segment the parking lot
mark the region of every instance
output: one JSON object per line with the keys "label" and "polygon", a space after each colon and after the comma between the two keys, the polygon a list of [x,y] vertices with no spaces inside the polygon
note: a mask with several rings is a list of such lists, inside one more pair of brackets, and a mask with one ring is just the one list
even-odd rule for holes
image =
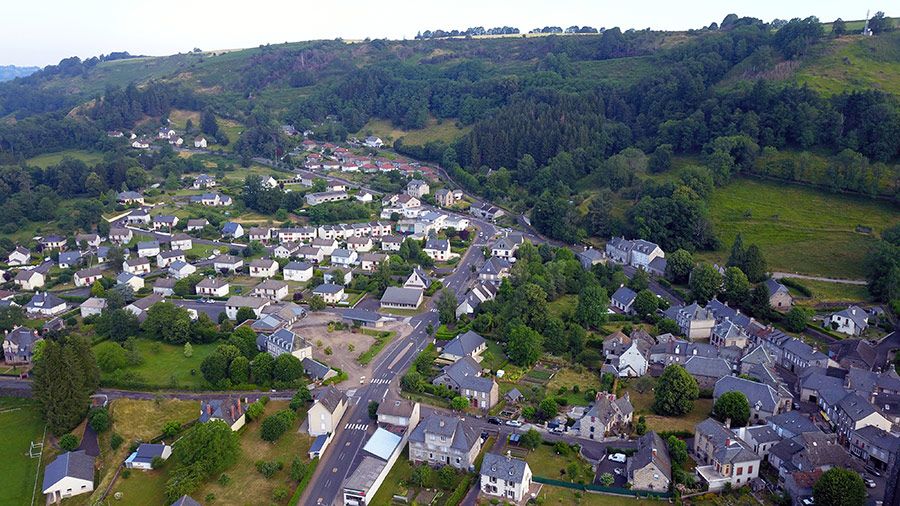
{"label": "parking lot", "polygon": [[611,474],[614,478],[613,487],[623,488],[627,482],[626,462],[616,462],[609,460],[609,456],[607,455],[597,464],[594,482],[596,484],[600,484],[600,477],[605,473]]}

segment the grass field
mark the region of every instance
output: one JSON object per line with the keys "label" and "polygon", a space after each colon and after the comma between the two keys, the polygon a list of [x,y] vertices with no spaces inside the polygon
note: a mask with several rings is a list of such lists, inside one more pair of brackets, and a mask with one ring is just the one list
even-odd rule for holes
{"label": "grass field", "polygon": [[440,140],[449,143],[460,137],[469,131],[470,127],[458,128],[453,119],[446,119],[440,122],[430,117],[425,128],[416,130],[405,130],[394,127],[389,120],[372,119],[355,135],[359,137],[367,135],[370,131],[372,135],[380,137],[388,146],[403,136],[405,144],[416,145],[422,145],[428,142]]}
{"label": "grass field", "polygon": [[900,33],[893,32],[873,37],[864,37],[860,35],[841,37],[819,48],[817,53],[806,59],[796,73],[794,79],[798,82],[827,95],[837,94],[847,91],[876,89],[896,95],[900,95]]}
{"label": "grass field", "polygon": [[71,158],[83,161],[88,165],[93,165],[103,160],[103,153],[92,151],[71,149],[57,152],[43,154],[27,159],[26,162],[29,165],[44,168],[58,164],[65,158]]}
{"label": "grass field", "polygon": [[713,193],[710,205],[710,214],[722,246],[719,251],[699,255],[707,260],[723,262],[737,233],[741,233],[745,245],[758,244],[767,260],[769,270],[847,278],[863,278],[862,261],[868,246],[875,240],[874,236],[855,232],[857,225],[871,227],[876,234],[900,220],[900,214],[890,203],[843,195],[827,193],[799,186],[747,179],[738,179]]}
{"label": "grass field", "polygon": [[659,500],[637,499],[629,497],[583,492],[578,492],[567,488],[545,485],[544,484],[538,497],[544,506],[570,506],[574,505],[585,506],[620,506],[622,505],[645,506],[665,504]]}
{"label": "grass field", "polygon": [[577,295],[565,295],[549,303],[548,311],[552,316],[562,317],[565,315],[573,315],[578,303],[578,299]]}
{"label": "grass field", "polygon": [[797,282],[810,289],[812,293],[812,297],[806,298],[795,290],[789,287],[791,293],[795,298],[796,303],[804,305],[813,305],[819,303],[848,302],[865,302],[870,300],[870,296],[865,285],[857,285],[800,279],[796,279]]}
{"label": "grass field", "polygon": [[[553,445],[541,444],[533,451],[529,452],[525,459],[529,464],[535,476],[573,482],[589,483],[593,482],[593,471],[591,465],[574,452],[567,456],[558,455]],[[568,467],[574,463],[578,465],[578,475],[573,477],[569,472]]]}
{"label": "grass field", "polygon": [[[602,387],[598,374],[587,370],[579,374],[575,369],[564,368],[557,372],[547,385],[547,393],[557,396],[560,396],[557,392],[560,387],[564,387],[568,390],[562,396],[568,399],[569,405],[580,405],[585,406],[590,403],[585,397],[585,392],[590,389],[600,391]],[[575,393],[573,390],[574,385],[579,387],[579,392]]]}
{"label": "grass field", "polygon": [[[204,358],[214,351],[216,344],[193,344],[193,355],[189,358],[183,355],[183,346],[172,345],[144,339],[138,339],[136,344],[145,362],[137,366],[127,367],[124,371],[134,376],[134,380],[143,383],[163,387],[177,386],[181,388],[197,388],[203,386],[205,382],[200,372],[200,364]],[[115,376],[103,372],[102,379],[113,379]],[[195,370],[195,374],[191,374],[191,370]]]}
{"label": "grass field", "polygon": [[[36,404],[28,400],[12,398],[0,398],[0,452],[4,456],[0,461],[0,473],[6,486],[0,488],[0,504],[9,505],[30,505],[36,477],[38,473],[38,458],[33,459],[27,456],[31,441],[40,442],[44,432],[44,424]],[[42,498],[38,489],[36,503],[40,503]],[[42,466],[48,462],[42,461]]]}
{"label": "grass field", "polygon": [[635,423],[640,415],[644,416],[649,430],[658,431],[673,431],[680,430],[693,431],[696,424],[710,416],[713,403],[712,399],[698,399],[694,401],[694,409],[686,415],[681,417],[666,417],[653,414],[652,409],[654,394],[652,390],[648,390],[643,393],[638,392],[635,388],[625,387],[630,397],[630,401],[634,408]]}

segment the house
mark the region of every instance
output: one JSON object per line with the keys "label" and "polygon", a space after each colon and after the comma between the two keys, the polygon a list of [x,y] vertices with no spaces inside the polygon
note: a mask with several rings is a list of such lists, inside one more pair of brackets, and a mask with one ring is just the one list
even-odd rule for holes
{"label": "house", "polygon": [[792,396],[784,389],[778,390],[766,384],[734,376],[725,376],[716,382],[713,394],[714,401],[725,393],[735,391],[743,393],[749,402],[750,408],[750,422],[764,422],[770,417],[790,410],[793,400]]}
{"label": "house", "polygon": [[867,312],[858,306],[852,305],[846,309],[829,315],[825,320],[825,324],[829,326],[832,330],[843,333],[848,335],[857,336],[864,332],[868,326],[868,316]]}
{"label": "house", "polygon": [[613,294],[610,301],[611,306],[626,314],[630,314],[632,311],[632,306],[637,294],[629,288],[625,286],[620,286]]}
{"label": "house", "polygon": [[151,270],[151,264],[149,258],[145,257],[138,257],[125,260],[122,267],[123,271],[130,274],[137,275],[148,274]]}
{"label": "house", "polygon": [[158,268],[165,268],[178,261],[184,262],[186,259],[185,252],[178,250],[174,250],[170,251],[165,251],[159,252],[156,256],[156,260]]}
{"label": "house", "polygon": [[347,248],[354,251],[359,252],[367,252],[372,250],[374,246],[372,239],[369,237],[351,237],[346,240]]}
{"label": "house", "polygon": [[312,358],[312,348],[311,344],[301,337],[288,329],[283,328],[265,337],[266,351],[275,358],[283,354],[290,354],[301,360],[308,358]]}
{"label": "house", "polygon": [[348,268],[334,267],[323,273],[323,282],[328,283],[341,284],[345,286],[349,285],[352,281],[353,271]]}
{"label": "house", "polygon": [[876,347],[868,341],[863,339],[844,339],[846,340],[836,341],[829,346],[828,353],[829,358],[838,364],[841,368],[848,369],[861,369],[866,371],[870,371],[881,365],[878,358],[878,351]]}
{"label": "house", "polygon": [[305,195],[306,203],[310,206],[315,206],[323,203],[336,202],[346,200],[349,198],[349,194],[345,191],[328,191],[324,192],[309,193]]}
{"label": "house", "polygon": [[86,493],[91,493],[94,489],[95,464],[94,457],[87,455],[84,451],[66,452],[60,455],[45,467],[42,487],[42,491],[47,497],[47,503],[57,503],[63,499]]}
{"label": "house", "polygon": [[36,292],[25,306],[25,309],[28,316],[33,318],[38,317],[50,317],[59,315],[66,311],[67,307],[66,302],[54,294],[47,292]]}
{"label": "house", "polygon": [[422,302],[424,290],[413,288],[387,287],[380,301],[380,307],[383,309],[417,309]]}
{"label": "house", "polygon": [[197,269],[194,265],[188,263],[182,260],[177,260],[169,265],[168,272],[170,276],[177,280],[183,279],[195,273]]}
{"label": "house", "polygon": [[515,253],[524,241],[524,237],[520,234],[509,234],[498,239],[491,247],[491,256],[508,259],[514,257]]}
{"label": "house", "polygon": [[177,224],[179,220],[177,216],[165,215],[158,215],[152,218],[151,227],[155,230],[164,229],[172,231]]}
{"label": "house", "polygon": [[418,402],[413,402],[390,395],[390,398],[387,398],[379,404],[377,411],[377,423],[397,427],[409,428],[417,425],[420,417],[420,406]]}
{"label": "house", "polygon": [[368,136],[364,141],[364,146],[372,148],[381,148],[384,144],[382,140],[378,137],[374,136]]}
{"label": "house", "polygon": [[[748,445],[754,453],[765,459],[772,447],[783,439],[775,430],[768,425],[752,425],[754,426],[741,427],[733,430],[734,434]],[[794,413],[792,411],[787,413]]]}
{"label": "house", "polygon": [[850,393],[842,398],[839,402],[830,421],[836,432],[844,441],[849,440],[851,433],[868,426],[874,426],[886,431],[892,431],[892,422],[883,415],[865,398],[856,393]]}
{"label": "house", "polygon": [[425,463],[432,466],[440,466],[449,465],[457,469],[468,470],[472,469],[476,458],[481,449],[482,443],[476,428],[459,418],[435,414],[421,421],[409,436],[409,458],[412,463]]}
{"label": "house", "polygon": [[627,240],[622,237],[613,237],[607,242],[605,250],[607,257],[618,263],[630,265],[637,268],[648,269],[652,261],[656,258],[665,256],[664,252],[657,244],[647,241],[639,239],[635,240]]}
{"label": "house", "polygon": [[646,269],[648,273],[658,277],[662,277],[665,275],[667,267],[667,262],[666,258],[662,257],[656,257],[651,260]]}
{"label": "house", "polygon": [[723,358],[710,358],[698,356],[692,356],[684,362],[684,369],[696,379],[700,388],[714,388],[715,384],[723,377],[731,375],[732,371],[731,366]]}
{"label": "house", "polygon": [[139,257],[153,257],[159,255],[160,251],[161,251],[159,241],[144,241],[138,243],[137,248],[137,252]]}
{"label": "house", "polygon": [[588,439],[603,439],[608,434],[627,433],[629,426],[632,422],[634,409],[627,391],[623,396],[618,398],[613,394],[598,391],[595,398],[595,402],[585,414],[576,424],[580,437]]}
{"label": "house", "polygon": [[300,247],[301,247],[300,243],[294,242],[284,242],[276,246],[272,251],[272,255],[276,258],[290,258],[296,256]]}
{"label": "house", "polygon": [[336,265],[351,266],[356,264],[358,260],[358,255],[356,251],[345,249],[335,249],[331,255],[331,262]]}
{"label": "house", "polygon": [[720,348],[724,348],[735,347],[743,349],[747,347],[750,341],[750,337],[744,329],[727,318],[716,324],[710,336],[710,344]]}
{"label": "house", "polygon": [[276,301],[285,299],[289,294],[289,287],[287,283],[283,281],[271,279],[267,279],[254,287],[252,296],[268,298]]}
{"label": "house", "polygon": [[91,267],[93,268],[83,269],[78,271],[74,274],[73,279],[75,286],[82,287],[91,286],[96,281],[100,280],[102,277],[102,269],[99,267]]}
{"label": "house", "polygon": [[109,238],[111,241],[120,244],[125,244],[131,242],[133,238],[133,233],[131,229],[114,227],[110,229]]}
{"label": "house", "polygon": [[55,235],[51,235],[40,238],[39,243],[43,250],[61,250],[65,249],[67,241],[66,238],[59,236]]}
{"label": "house", "polygon": [[849,452],[864,461],[866,465],[880,471],[888,470],[900,452],[900,437],[873,425],[869,425],[852,432],[849,439]]}
{"label": "house", "polygon": [[145,287],[145,282],[143,278],[139,276],[126,272],[122,272],[117,276],[116,280],[118,285],[126,285],[130,287],[135,292]]}
{"label": "house", "polygon": [[269,259],[257,259],[250,262],[249,271],[251,277],[267,278],[275,276],[278,272],[279,268],[279,264],[275,260]]}
{"label": "house", "polygon": [[499,281],[509,276],[511,265],[507,259],[499,257],[491,256],[481,267],[478,272],[479,279],[485,281]]}
{"label": "house", "polygon": [[435,192],[435,200],[438,205],[442,207],[450,207],[455,204],[456,200],[454,193],[448,189],[440,189]]}
{"label": "house", "polygon": [[426,195],[430,193],[430,187],[428,183],[422,180],[414,179],[407,184],[406,191],[407,194],[420,199]]}
{"label": "house", "polygon": [[793,300],[787,287],[773,279],[769,278],[764,282],[769,294],[769,303],[770,307],[778,311],[785,312],[789,310],[792,306]]}
{"label": "house", "polygon": [[427,239],[423,252],[435,261],[447,261],[454,255],[451,251],[449,240],[444,239]]}
{"label": "house", "polygon": [[186,226],[186,231],[190,232],[193,231],[198,231],[203,229],[204,227],[209,226],[209,221],[203,217],[198,219],[188,219]]}
{"label": "house", "polygon": [[214,297],[223,297],[227,296],[230,290],[230,284],[226,280],[219,278],[207,277],[197,283],[195,287],[195,291],[197,295],[200,295]]}
{"label": "house", "polygon": [[480,472],[480,491],[486,495],[503,498],[517,503],[528,497],[532,478],[532,472],[527,462],[517,458],[513,458],[508,455],[504,456],[489,452],[484,455]]}
{"label": "house", "polygon": [[[125,309],[132,313],[140,320],[146,319],[146,314],[149,309],[156,304],[164,301],[165,300],[163,296],[156,294],[152,294],[136,300],[132,303],[125,307]],[[141,282],[143,280],[137,277]]]}
{"label": "house", "polygon": [[442,346],[440,358],[452,362],[457,361],[465,357],[471,358],[477,362],[480,362],[482,353],[488,348],[485,340],[482,336],[470,330],[457,336]]}
{"label": "house", "polygon": [[262,314],[262,310],[272,302],[270,300],[258,297],[238,296],[231,296],[226,303],[226,314],[230,320],[236,320],[238,310],[242,308],[248,308],[252,310],[258,319]]}
{"label": "house", "polygon": [[131,225],[149,224],[151,222],[151,218],[150,214],[148,210],[144,208],[140,208],[131,211],[128,215],[126,219],[127,223]]}
{"label": "house", "polygon": [[713,312],[701,306],[695,302],[687,306],[673,306],[664,312],[665,316],[674,320],[678,325],[684,335],[690,339],[707,339],[711,337],[712,330],[716,322],[715,317]]}
{"label": "house", "polygon": [[494,222],[501,217],[505,215],[505,211],[488,203],[481,203],[483,204],[472,205],[470,208],[470,213],[477,218],[483,219],[492,222]]}
{"label": "house", "polygon": [[222,228],[222,236],[227,237],[234,239],[241,238],[244,234],[244,229],[241,224],[234,222],[226,222]]}
{"label": "house", "polygon": [[211,193],[205,193],[198,195],[190,196],[190,203],[194,204],[198,204],[209,207],[225,207],[233,205],[233,199],[229,196],[213,192]]}
{"label": "house", "polygon": [[325,256],[325,253],[323,249],[313,246],[303,246],[297,249],[296,255],[297,257],[307,261],[315,263],[319,263],[323,261]]}
{"label": "house", "polygon": [[806,343],[796,338],[790,338],[783,343],[780,348],[782,355],[782,366],[793,372],[799,372],[809,367],[827,367],[828,363],[828,356],[823,353],[816,350]]}
{"label": "house", "polygon": [[308,430],[310,436],[317,436],[329,434],[333,434],[337,428],[347,408],[348,400],[344,393],[329,385],[315,394],[313,404],[308,410]]}
{"label": "house", "polygon": [[244,262],[241,257],[223,254],[218,256],[213,259],[213,265],[215,270],[219,272],[235,272],[240,270],[243,268]]}
{"label": "house", "polygon": [[124,191],[117,194],[117,202],[121,204],[128,205],[134,204],[143,205],[145,204],[145,199],[143,195],[138,192],[132,191]]}
{"label": "house", "polygon": [[7,262],[9,266],[19,266],[27,264],[30,260],[31,255],[29,250],[21,246],[16,246],[16,248],[9,254]]}
{"label": "house", "polygon": [[153,293],[158,294],[164,296],[169,296],[174,295],[174,290],[177,279],[168,277],[163,277],[156,280],[153,286]]}
{"label": "house", "polygon": [[360,264],[363,271],[370,272],[376,271],[381,264],[386,262],[390,259],[387,255],[380,253],[365,253],[359,256]]}
{"label": "house", "polygon": [[480,304],[486,301],[495,299],[498,287],[496,284],[487,282],[478,282],[467,291],[464,295],[456,310],[456,315],[458,319],[464,315],[472,315]]}
{"label": "house", "polygon": [[[214,187],[217,185],[215,178],[206,174],[199,174],[194,180],[192,184],[192,188],[197,189],[206,189]],[[204,142],[204,148],[205,146],[205,141],[202,137],[197,139],[200,140],[201,138]],[[197,140],[194,141],[196,145]]]}
{"label": "house", "polygon": [[443,372],[432,383],[436,385],[443,385],[469,400],[471,406],[486,411],[496,405],[499,400],[499,385],[490,377],[481,376],[482,370],[475,360],[467,356],[444,368]]}
{"label": "house", "polygon": [[173,235],[170,241],[170,250],[176,250],[186,251],[193,248],[192,238],[184,233],[178,233]]}
{"label": "house", "polygon": [[207,148],[208,144],[208,143],[207,139],[201,136],[194,138],[194,142],[193,143],[195,148],[198,149],[203,149]]}
{"label": "house", "polygon": [[137,450],[130,454],[124,463],[126,468],[132,469],[151,470],[155,459],[166,460],[171,456],[172,450],[171,446],[164,444],[157,444],[143,443],[138,446]]}
{"label": "house", "polygon": [[728,482],[732,488],[745,485],[758,476],[761,461],[761,457],[752,450],[749,445],[736,436],[730,429],[712,418],[708,418],[695,426],[694,443],[694,454],[698,465],[696,472],[699,478],[707,483],[710,491],[716,491],[725,488]]}
{"label": "house", "polygon": [[285,280],[302,282],[310,280],[313,275],[313,269],[312,264],[304,262],[290,262],[285,265],[282,272]]}
{"label": "house", "polygon": [[141,139],[139,140],[134,140],[131,145],[132,148],[137,149],[148,149],[150,148],[150,144],[147,140]]}
{"label": "house", "polygon": [[273,189],[278,187],[278,181],[274,177],[270,176],[261,177],[260,184],[263,188]]}
{"label": "house", "polygon": [[94,248],[98,247],[101,243],[101,237],[97,234],[76,234],[76,243],[83,247],[89,247]]}
{"label": "house", "polygon": [[614,374],[620,377],[639,377],[646,374],[649,366],[649,355],[652,345],[652,339],[633,338],[626,336],[620,332],[615,333],[603,343],[603,350],[605,358],[605,363],[613,369]]}
{"label": "house", "polygon": [[326,304],[338,304],[345,298],[344,287],[341,285],[323,283],[315,288],[312,293],[321,297]]}
{"label": "house", "polygon": [[672,467],[666,444],[656,432],[651,431],[637,439],[637,450],[626,463],[626,473],[628,482],[633,490],[668,491],[672,478]]}
{"label": "house", "polygon": [[101,314],[103,310],[107,308],[107,303],[106,299],[97,297],[90,297],[79,306],[81,317],[84,318]]}
{"label": "house", "polygon": [[584,269],[589,269],[595,265],[605,263],[606,259],[604,252],[597,250],[592,247],[588,247],[582,251],[575,254]]}
{"label": "house", "polygon": [[30,269],[28,270],[22,270],[18,271],[14,279],[15,283],[23,290],[27,291],[36,290],[44,286],[45,282],[45,275],[37,269]]}
{"label": "house", "polygon": [[301,362],[305,373],[312,379],[316,381],[324,381],[338,375],[338,373],[326,365],[311,358],[304,358]]}
{"label": "house", "polygon": [[273,235],[273,229],[270,227],[260,226],[255,227],[251,227],[248,232],[248,237],[250,241],[257,241],[265,243],[272,239]]}
{"label": "house", "polygon": [[384,251],[399,251],[404,239],[400,237],[391,235],[381,236],[381,249]]}
{"label": "house", "polygon": [[58,264],[61,269],[67,269],[76,267],[80,265],[82,261],[82,253],[78,251],[59,252]]}
{"label": "house", "polygon": [[375,196],[370,192],[366,190],[362,190],[357,193],[354,197],[357,201],[365,203],[373,202]]}
{"label": "house", "polygon": [[789,472],[784,476],[784,488],[788,495],[792,504],[803,504],[802,501],[809,501],[813,493],[813,488],[815,484],[821,477],[824,472],[820,469],[815,469],[810,471],[803,471],[797,470]]}
{"label": "house", "polygon": [[333,238],[325,238],[322,237],[313,239],[310,243],[310,247],[311,246],[321,249],[325,257],[326,256],[331,256],[338,247],[338,242]]}
{"label": "house", "polygon": [[238,430],[246,423],[245,414],[246,408],[248,404],[245,399],[238,397],[230,397],[223,399],[210,399],[201,401],[201,408],[199,422],[204,423],[211,421],[222,421],[234,431]]}
{"label": "house", "polygon": [[28,328],[19,326],[10,331],[5,331],[3,339],[3,356],[6,364],[26,364],[31,363],[34,350],[35,344],[42,339],[36,331]]}
{"label": "house", "polygon": [[431,286],[432,282],[431,278],[419,266],[414,267],[410,275],[405,281],[403,286],[406,288],[415,288],[425,290]]}

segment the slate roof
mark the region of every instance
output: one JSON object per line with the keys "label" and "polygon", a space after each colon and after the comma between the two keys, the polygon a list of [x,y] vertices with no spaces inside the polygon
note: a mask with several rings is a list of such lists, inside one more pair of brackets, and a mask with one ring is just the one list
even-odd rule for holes
{"label": "slate roof", "polygon": [[612,300],[617,302],[623,306],[627,307],[633,303],[636,296],[636,292],[625,286],[621,286],[616,290],[612,296]]}
{"label": "slate roof", "polygon": [[814,361],[827,359],[827,356],[811,347],[811,346],[798,339],[794,338],[784,342],[783,349],[792,353],[803,360],[810,361]]}
{"label": "slate roof", "polygon": [[268,336],[268,341],[272,342],[281,348],[291,352],[309,346],[306,340],[289,330],[282,328]]}
{"label": "slate roof", "polygon": [[493,389],[494,383],[492,378],[479,376],[482,369],[480,365],[471,358],[467,356],[444,368],[444,374],[462,389],[467,389],[479,392],[489,392]]}
{"label": "slate roof", "polygon": [[857,328],[863,329],[867,327],[867,313],[862,308],[852,305],[847,308],[834,314],[833,316],[839,316],[847,318],[853,321]]}
{"label": "slate roof", "polygon": [[423,293],[421,289],[415,288],[387,287],[381,299],[381,303],[396,304],[407,304],[411,305],[419,302]]}
{"label": "slate roof", "polygon": [[47,490],[64,478],[71,477],[93,482],[94,476],[94,458],[88,455],[83,451],[75,451],[61,454],[52,462],[46,466],[44,473],[43,485],[42,490]]}
{"label": "slate roof", "polygon": [[314,294],[336,294],[344,290],[344,287],[341,285],[327,283],[323,283],[315,288],[313,291]]}
{"label": "slate roof", "polygon": [[770,297],[778,293],[790,293],[786,286],[773,279],[769,278],[764,283],[768,291]]}
{"label": "slate roof", "polygon": [[27,308],[50,308],[65,304],[65,302],[59,297],[52,293],[46,292],[36,292],[25,306]]}
{"label": "slate roof", "polygon": [[638,439],[637,444],[638,450],[631,458],[628,464],[629,475],[633,473],[635,469],[642,469],[651,464],[655,464],[658,469],[664,474],[667,479],[671,480],[671,463],[666,444],[656,432],[649,432]]}
{"label": "slate roof", "polygon": [[850,393],[841,400],[838,405],[841,410],[854,422],[859,421],[867,417],[876,412],[875,408],[864,398],[855,393]]}
{"label": "slate roof", "polygon": [[480,437],[475,428],[456,417],[451,417],[440,415],[433,415],[420,422],[410,435],[409,441],[413,442],[424,443],[426,433],[445,437],[448,439],[450,447],[462,451],[470,451]]}
{"label": "slate roof", "polygon": [[687,372],[693,376],[699,376],[721,378],[731,374],[731,368],[727,362],[720,358],[709,358],[701,356],[692,356],[685,362],[684,367]]}
{"label": "slate roof", "polygon": [[195,500],[188,495],[184,495],[169,506],[202,506]]}
{"label": "slate roof", "polygon": [[340,403],[346,401],[346,397],[343,393],[330,385],[329,386],[318,391],[315,396],[315,401],[321,404],[330,413],[334,413]]}
{"label": "slate roof", "polygon": [[444,239],[427,239],[424,249],[445,251],[450,249],[450,245],[448,240]]}
{"label": "slate roof", "polygon": [[485,338],[470,330],[462,334],[457,336],[446,344],[441,352],[458,356],[471,356],[477,348],[485,344]]}
{"label": "slate roof", "polygon": [[774,412],[778,405],[779,398],[776,391],[769,385],[733,376],[725,376],[717,381],[714,388],[714,398],[717,398],[727,392],[734,391],[738,391],[744,394],[748,399],[751,409],[756,409],[768,412]]}
{"label": "slate roof", "polygon": [[304,370],[306,374],[315,379],[323,379],[331,369],[322,363],[310,358],[304,358],[301,362]]}
{"label": "slate roof", "polygon": [[493,453],[486,453],[483,459],[481,469],[481,475],[491,477],[509,482],[520,483],[524,480],[525,470],[529,467],[526,461],[519,459]]}
{"label": "slate roof", "polygon": [[757,443],[762,444],[778,442],[782,439],[772,428],[767,425],[762,425],[760,426],[748,427],[747,431]]}
{"label": "slate roof", "polygon": [[212,399],[201,402],[201,412],[199,420],[202,424],[212,419],[219,419],[224,421],[230,426],[242,416],[247,406],[238,399],[234,398],[228,398],[224,399]]}
{"label": "slate roof", "polygon": [[701,435],[708,437],[716,447],[724,445],[725,441],[734,437],[733,433],[730,430],[726,429],[722,423],[712,418],[707,418],[695,426],[695,432]]}
{"label": "slate roof", "polygon": [[842,341],[837,341],[829,346],[829,356],[839,363],[844,360],[850,360],[862,362],[870,369],[874,368],[877,364],[877,358],[878,352],[876,348],[867,341],[859,339],[850,339]]}
{"label": "slate roof", "polygon": [[510,262],[504,258],[496,257],[491,257],[483,264],[479,271],[480,274],[494,275],[498,275],[510,269]]}
{"label": "slate roof", "polygon": [[137,462],[150,464],[155,457],[161,457],[166,447],[166,444],[159,444],[141,443],[134,453],[134,457],[130,459],[133,462]]}
{"label": "slate roof", "polygon": [[796,411],[788,411],[768,418],[766,423],[771,427],[780,428],[795,435],[801,434],[805,432],[816,432],[820,431],[814,422],[810,420],[809,415]]}
{"label": "slate roof", "polygon": [[288,263],[287,263],[283,269],[283,271],[306,271],[312,269],[312,264],[305,262],[301,262],[293,261]]}

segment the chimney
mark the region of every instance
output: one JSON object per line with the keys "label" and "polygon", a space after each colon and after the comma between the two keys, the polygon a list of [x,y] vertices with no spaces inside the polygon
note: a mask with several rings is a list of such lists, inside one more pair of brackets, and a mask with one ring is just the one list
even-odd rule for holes
{"label": "chimney", "polygon": [[726,438],[725,441],[725,446],[727,447],[731,446],[731,442],[732,442],[731,438]]}
{"label": "chimney", "polygon": [[656,448],[652,448],[652,455],[654,458],[657,457],[657,450]]}
{"label": "chimney", "polygon": [[730,429],[731,425],[731,418],[726,418],[724,425],[726,429]]}

